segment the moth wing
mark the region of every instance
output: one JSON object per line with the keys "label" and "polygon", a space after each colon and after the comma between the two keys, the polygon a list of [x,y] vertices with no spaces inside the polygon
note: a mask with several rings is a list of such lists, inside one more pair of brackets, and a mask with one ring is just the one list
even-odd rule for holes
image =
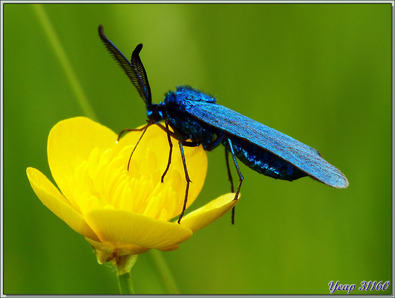
{"label": "moth wing", "polygon": [[278,156],[301,170],[310,176],[330,186],[337,188],[346,188],[348,185],[348,180],[337,168],[323,159],[318,151],[285,134],[249,118],[228,108],[214,103],[210,103],[202,101],[188,101],[184,108],[189,115],[207,124],[223,131],[227,134],[244,140],[249,143],[253,144]]}

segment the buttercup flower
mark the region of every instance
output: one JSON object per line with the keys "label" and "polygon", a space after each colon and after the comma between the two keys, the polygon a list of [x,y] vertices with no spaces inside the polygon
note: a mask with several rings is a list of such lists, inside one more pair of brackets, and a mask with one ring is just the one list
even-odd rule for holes
{"label": "buttercup flower", "polygon": [[[185,176],[177,141],[173,140],[173,152],[171,164],[162,184],[161,177],[168,163],[169,146],[166,133],[155,125],[150,126],[138,146],[131,159],[129,170],[127,166],[130,155],[142,132],[130,132],[117,143],[117,134],[105,127],[85,117],[77,117],[61,121],[54,126],[49,134],[47,150],[50,169],[58,188],[53,185],[40,171],[34,168],[27,168],[27,176],[34,191],[43,204],[64,221],[74,230],[84,236],[94,247],[99,262],[103,263],[124,256],[135,256],[153,248],[165,251],[177,249],[179,244],[191,237],[193,233],[214,221],[231,209],[238,202],[233,200],[234,194],[227,194],[184,216],[178,225],[176,217],[182,210],[186,185]],[[187,208],[193,203],[202,188],[207,170],[207,157],[205,151],[200,147],[184,147],[188,172],[191,180]]]}

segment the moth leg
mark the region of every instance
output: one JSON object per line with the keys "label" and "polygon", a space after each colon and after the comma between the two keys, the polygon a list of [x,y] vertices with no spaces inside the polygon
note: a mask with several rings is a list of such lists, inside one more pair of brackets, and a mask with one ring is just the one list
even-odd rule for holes
{"label": "moth leg", "polygon": [[165,126],[164,126],[160,123],[155,123],[156,125],[167,133],[167,137],[169,146],[169,153],[168,162],[165,170],[161,177],[161,183],[165,182],[164,181],[164,178],[168,171],[171,163],[171,159],[172,153],[173,145],[171,141],[171,136],[175,138],[176,138],[175,134],[169,130],[169,126],[167,121],[165,121]]}
{"label": "moth leg", "polygon": [[129,171],[130,167],[130,165],[131,159],[134,153],[142,138],[147,130],[147,128],[152,124],[148,123],[144,127],[136,129],[123,129],[118,135],[117,141],[119,141],[121,137],[125,132],[138,131],[143,131],[138,140],[130,155],[127,166],[127,171]]}
{"label": "moth leg", "polygon": [[234,193],[234,188],[232,175],[230,170],[229,161],[229,151],[227,147],[225,145],[225,157],[227,169],[228,179],[230,181],[231,187],[231,192]]}
{"label": "moth leg", "polygon": [[205,150],[207,151],[211,151],[219,145],[222,141],[225,135],[224,134],[221,134],[217,135],[216,139],[213,140],[206,145]]}
{"label": "moth leg", "polygon": [[[161,177],[161,183],[165,182],[164,181],[164,178],[168,171],[171,163],[171,159],[172,153],[173,145],[171,141],[171,137],[170,132],[167,121],[165,123],[166,127],[165,128],[167,133],[167,137],[169,146],[169,153],[168,162],[165,170]],[[160,127],[164,127],[162,126],[158,124]]]}
{"label": "moth leg", "polygon": [[[146,129],[146,126],[144,126],[144,127],[136,129],[124,129],[118,134],[117,141],[119,141],[122,136],[125,132],[137,131],[141,131]],[[148,123],[147,125],[149,125]]]}
{"label": "moth leg", "polygon": [[157,126],[167,133],[172,137],[178,140],[178,139],[175,133],[171,131],[168,128],[169,126],[166,120],[165,123],[166,125],[164,126],[160,123],[155,123]]}
{"label": "moth leg", "polygon": [[189,189],[189,185],[191,181],[189,177],[186,162],[183,147],[183,143],[180,141],[178,142],[182,159],[184,170],[186,182],[187,182],[185,195],[183,207],[182,211],[178,219],[178,224],[180,224],[180,222],[183,216],[186,209],[186,206],[188,197]]}
{"label": "moth leg", "polygon": [[[229,151],[226,145],[225,147],[225,157],[227,169],[228,176],[228,180],[230,181],[231,188],[231,192],[234,193],[234,189],[233,180],[230,169],[229,162]],[[231,221],[232,226],[235,222],[235,205],[232,209],[231,220]]]}
{"label": "moth leg", "polygon": [[[173,145],[171,141],[171,137],[177,139],[176,135],[175,133],[170,131],[169,129],[169,125],[167,121],[165,121],[165,126],[159,123],[156,123],[159,127],[167,133],[167,137],[170,149],[169,152],[168,162],[165,170],[161,177],[161,183],[165,182],[164,181],[164,179],[170,167]],[[181,143],[185,146],[192,147],[198,146],[201,144],[198,142],[190,142],[184,141]]]}
{"label": "moth leg", "polygon": [[[178,219],[178,223],[180,224],[180,222],[185,212],[186,208],[189,190],[189,185],[192,181],[190,180],[187,168],[185,155],[184,153],[183,146],[191,147],[195,147],[200,145],[200,142],[190,141],[182,141],[178,140],[184,171],[186,182],[187,182],[185,195],[182,212],[181,213]],[[170,148],[169,155],[168,163],[164,173],[163,174],[161,178],[161,182],[163,183],[164,178],[168,171],[171,163],[172,148],[171,137],[177,138],[175,133],[170,131],[169,126],[167,122],[167,120],[164,127],[161,123],[156,123],[162,130],[166,131]]]}
{"label": "moth leg", "polygon": [[[185,176],[187,183],[184,202],[183,209],[179,217],[178,222],[179,224],[183,216],[186,209],[187,202],[189,189],[189,184],[192,182],[189,177],[186,163],[185,156],[183,149],[183,146],[191,147],[195,147],[200,145],[200,142],[196,141],[179,141],[179,145],[182,158],[182,160],[184,168]],[[209,151],[218,146],[218,145],[222,140],[224,136],[223,134],[218,136],[215,140],[211,142],[206,150],[208,150]]]}
{"label": "moth leg", "polygon": [[[155,123],[156,125],[167,133],[168,133],[168,135],[180,141],[177,137],[176,134],[168,129],[168,124],[169,123],[165,122],[166,126],[164,126],[160,123]],[[183,146],[194,147],[198,146],[202,143],[201,142],[195,141],[181,141],[183,145]]]}
{"label": "moth leg", "polygon": [[[164,178],[170,166],[171,162],[172,146],[170,138],[170,136],[168,133],[168,137],[170,148],[168,163],[166,169],[161,178],[161,181],[163,184]],[[191,147],[195,147],[200,145],[200,142],[196,142],[178,141],[184,146]]]}
{"label": "moth leg", "polygon": [[200,145],[202,143],[195,141],[197,142],[193,141],[182,141],[182,145],[188,147],[196,147]]}
{"label": "moth leg", "polygon": [[234,164],[238,174],[239,178],[239,183],[234,200],[237,200],[239,195],[241,186],[244,179],[244,178],[241,173],[240,169],[237,162],[233,147],[231,140],[228,138],[227,137],[228,148],[232,156]]}

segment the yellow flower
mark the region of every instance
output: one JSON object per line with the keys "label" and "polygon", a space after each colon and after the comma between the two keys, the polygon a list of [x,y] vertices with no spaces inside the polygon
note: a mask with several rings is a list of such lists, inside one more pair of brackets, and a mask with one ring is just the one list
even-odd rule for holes
{"label": "yellow flower", "polygon": [[[131,160],[129,172],[127,168],[128,159],[142,132],[130,132],[117,143],[117,135],[106,127],[84,117],[77,117],[58,122],[52,129],[49,135],[47,148],[49,167],[59,189],[54,186],[40,171],[34,168],[27,168],[27,176],[34,191],[42,203],[77,232],[84,236],[94,247],[100,263],[112,260],[116,257],[141,254],[152,248],[166,251],[178,248],[179,244],[191,237],[193,233],[214,221],[231,209],[238,202],[233,200],[235,194],[226,194],[183,217],[179,225],[174,218],[181,213],[184,200],[186,182],[180,154],[177,143],[174,139],[172,161],[163,184],[160,180],[168,161],[169,147],[166,133],[155,125],[150,126],[137,148]],[[207,157],[205,151],[200,147],[184,147],[188,171],[191,179],[187,208],[193,203],[203,186],[207,169]]]}

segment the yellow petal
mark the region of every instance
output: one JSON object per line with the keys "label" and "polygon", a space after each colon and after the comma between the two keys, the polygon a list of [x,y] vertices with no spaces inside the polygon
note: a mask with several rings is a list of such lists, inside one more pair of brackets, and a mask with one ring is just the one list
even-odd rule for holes
{"label": "yellow petal", "polygon": [[236,205],[239,200],[234,200],[235,194],[233,193],[229,193],[219,197],[198,209],[186,215],[181,221],[181,225],[190,229],[194,232],[199,230],[208,225],[216,220],[221,217]]}
{"label": "yellow petal", "polygon": [[62,193],[67,197],[72,196],[73,188],[69,184],[69,179],[75,175],[75,170],[81,162],[87,160],[93,149],[96,148],[101,152],[115,145],[117,135],[112,131],[106,127],[85,117],[75,117],[58,122],[51,130],[48,139],[47,150],[48,160],[52,175]]}
{"label": "yellow petal", "polygon": [[89,224],[99,237],[101,242],[105,244],[109,243],[116,248],[127,249],[136,245],[148,248],[160,248],[178,244],[190,238],[192,234],[191,230],[175,223],[172,223],[147,217],[143,215],[123,210],[109,209],[94,210],[88,213],[86,217]]}
{"label": "yellow petal", "polygon": [[160,248],[157,249],[164,251],[171,251],[179,248],[179,245],[173,245],[169,246]]}
{"label": "yellow petal", "polygon": [[41,172],[34,168],[29,167],[26,172],[30,183],[35,193],[44,205],[49,209],[56,215],[70,226],[74,230],[84,236],[94,240],[98,240],[98,238],[91,228],[89,226],[81,215],[75,210],[71,207],[67,200],[59,191]]}

